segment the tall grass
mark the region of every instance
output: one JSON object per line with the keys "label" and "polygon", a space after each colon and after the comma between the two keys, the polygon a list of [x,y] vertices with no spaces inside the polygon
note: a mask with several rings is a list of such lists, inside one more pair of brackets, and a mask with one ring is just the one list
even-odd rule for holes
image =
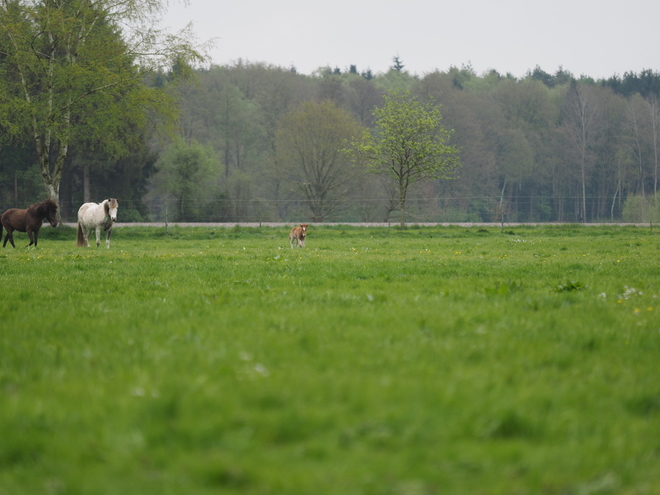
{"label": "tall grass", "polygon": [[0,493],[133,494],[153,493],[332,494],[505,494],[660,493],[660,381],[657,376],[660,345],[658,238],[649,229],[569,226],[521,228],[502,234],[498,229],[430,228],[406,229],[310,228],[306,249],[290,250],[285,228],[248,229],[172,228],[168,237],[159,229],[132,227],[115,230],[111,249],[76,249],[73,232],[44,230],[38,249],[3,249],[0,257]]}

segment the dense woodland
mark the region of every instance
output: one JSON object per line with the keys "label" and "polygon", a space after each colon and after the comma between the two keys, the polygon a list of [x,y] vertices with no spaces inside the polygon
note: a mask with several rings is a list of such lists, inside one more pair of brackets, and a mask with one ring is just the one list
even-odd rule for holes
{"label": "dense woodland", "polygon": [[[350,163],[340,151],[351,136],[374,126],[373,108],[383,105],[383,95],[394,89],[409,90],[419,101],[439,104],[444,128],[454,130],[450,142],[460,148],[460,169],[455,179],[414,184],[408,196],[408,221],[479,221],[568,222],[648,221],[657,205],[660,144],[660,73],[648,70],[598,81],[561,70],[551,74],[538,67],[521,79],[493,71],[478,75],[468,66],[413,77],[396,57],[393,66],[386,74],[373,74],[352,66],[345,70],[325,68],[310,76],[299,74],[293,69],[243,62],[197,70],[194,79],[182,80],[173,76],[176,70],[153,77],[148,83],[178,98],[180,113],[178,137],[164,136],[155,129],[143,129],[141,143],[129,155],[118,160],[97,149],[73,142],[60,189],[62,219],[73,221],[86,186],[93,201],[115,196],[120,202],[120,221],[158,220],[247,222],[290,221],[393,221],[397,206],[394,190],[387,177],[370,173],[365,168]],[[35,153],[27,141],[6,143],[0,148],[0,209],[26,205],[45,197]],[[321,160],[326,170],[308,170],[306,156]]]}

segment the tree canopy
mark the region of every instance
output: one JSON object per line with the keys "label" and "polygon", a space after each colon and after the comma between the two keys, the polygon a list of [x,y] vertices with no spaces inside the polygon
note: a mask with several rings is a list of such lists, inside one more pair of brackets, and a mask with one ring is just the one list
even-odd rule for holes
{"label": "tree canopy", "polygon": [[188,144],[181,139],[176,139],[161,155],[159,163],[159,170],[153,181],[153,185],[161,194],[170,199],[175,207],[174,214],[174,219],[181,221],[192,221],[199,220],[201,214],[208,210],[207,206],[216,191],[215,185],[224,171],[219,158],[211,146],[204,146],[194,140]]}
{"label": "tree canopy", "polygon": [[422,104],[408,92],[401,92],[396,90],[384,95],[384,107],[374,109],[376,119],[374,132],[366,130],[361,140],[356,140],[351,143],[351,148],[347,150],[357,163],[364,162],[370,170],[376,173],[385,172],[397,183],[399,193],[400,225],[405,224],[405,207],[408,188],[414,182],[453,178],[460,164],[457,147],[446,144],[452,134],[442,126],[439,108],[432,102]]}
{"label": "tree canopy", "polygon": [[[212,201],[213,206],[196,212],[194,217],[211,221],[311,221],[313,215],[302,192],[293,187],[296,176],[277,155],[277,136],[285,118],[309,102],[331,102],[378,137],[376,108],[384,108],[386,95],[392,91],[407,92],[419,102],[436,102],[441,110],[443,127],[454,131],[446,143],[460,149],[460,172],[453,180],[433,179],[410,183],[406,196],[406,218],[422,221],[538,221],[573,222],[617,221],[622,218],[627,202],[647,195],[655,204],[660,176],[660,114],[657,89],[660,73],[648,70],[598,81],[585,76],[578,77],[562,69],[547,73],[538,67],[520,79],[494,70],[479,75],[468,65],[420,75],[394,70],[376,74],[357,66],[338,72],[323,69],[311,76],[296,73],[289,68],[243,61],[194,69],[195,80],[180,80],[191,69],[183,60],[158,58],[165,69],[134,53],[134,58],[118,57],[111,69],[133,77],[128,90],[108,89],[96,95],[87,95],[72,106],[69,147],[64,162],[60,192],[62,218],[73,219],[88,190],[92,200],[120,197],[124,220],[130,207],[131,218],[162,220],[165,202],[173,205],[171,193],[160,187],[155,174],[166,162],[157,159],[167,151],[169,140],[154,132],[152,103],[163,107],[162,117],[180,116],[175,128],[186,144],[196,142],[215,151],[222,176],[206,183],[214,190],[192,193],[194,202]],[[9,63],[6,30],[1,30],[0,72],[0,208],[23,207],[43,199],[43,179],[30,119],[29,106],[20,94],[20,76]],[[332,221],[386,221],[399,210],[398,185],[387,173],[361,175],[356,188],[346,188],[332,200],[341,207],[326,215]],[[117,25],[107,22],[100,30],[107,54],[133,44]],[[49,166],[54,169],[60,143],[54,138],[66,128],[59,124],[52,127]],[[35,98],[45,99],[46,91],[35,92]],[[580,115],[580,94],[586,105]],[[10,2],[0,1],[4,9]]]}
{"label": "tree canopy", "polygon": [[350,192],[356,188],[361,173],[340,150],[345,140],[354,138],[362,132],[362,126],[344,110],[336,107],[331,101],[317,102],[309,101],[286,116],[279,123],[276,138],[276,146],[278,170],[292,186],[294,194],[299,196],[308,206],[312,214],[313,221],[321,222],[346,206],[339,200],[347,198]]}
{"label": "tree canopy", "polygon": [[33,143],[47,195],[57,202],[62,174],[72,144],[85,142],[88,148],[98,148],[117,156],[127,153],[134,141],[135,129],[145,126],[147,118],[157,114],[172,121],[175,108],[165,94],[144,84],[145,74],[174,60],[192,61],[201,59],[200,52],[194,48],[190,31],[169,38],[155,27],[155,22],[163,7],[159,0],[0,0],[0,123],[7,135],[14,137],[29,133]]}

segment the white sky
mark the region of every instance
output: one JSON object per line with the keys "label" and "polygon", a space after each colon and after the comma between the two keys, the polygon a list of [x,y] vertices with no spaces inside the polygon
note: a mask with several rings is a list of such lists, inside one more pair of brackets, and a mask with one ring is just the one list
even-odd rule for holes
{"label": "white sky", "polygon": [[520,77],[538,65],[547,72],[553,73],[561,66],[578,77],[583,74],[597,79],[644,69],[660,70],[660,0],[549,0],[355,0],[190,0],[190,6],[172,5],[162,24],[176,31],[192,20],[199,41],[218,38],[211,54],[213,64],[224,65],[240,59],[286,67],[295,66],[299,73],[310,74],[321,67],[346,69],[355,64],[359,73],[370,68],[374,74],[387,71],[395,55],[399,56],[407,71],[421,76],[437,69],[445,71],[451,66],[471,65],[479,75],[490,69]]}

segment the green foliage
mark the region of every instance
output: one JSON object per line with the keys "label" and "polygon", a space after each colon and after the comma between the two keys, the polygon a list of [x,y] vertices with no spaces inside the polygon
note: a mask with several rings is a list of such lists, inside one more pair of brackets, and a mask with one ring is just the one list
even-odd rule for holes
{"label": "green foliage", "polygon": [[404,226],[406,197],[410,184],[421,181],[452,178],[459,167],[458,148],[446,144],[452,133],[442,128],[440,112],[437,106],[432,103],[422,104],[408,92],[402,92],[395,90],[384,96],[385,106],[374,110],[376,121],[376,132],[366,131],[361,140],[352,140],[348,154],[359,163],[364,163],[372,172],[388,174],[398,186],[401,218],[400,225]]}
{"label": "green foliage", "polygon": [[152,193],[155,197],[166,198],[171,195],[175,200],[176,219],[180,221],[192,221],[197,219],[200,209],[204,207],[202,200],[212,198],[219,188],[218,182],[225,169],[211,146],[204,146],[197,142],[186,143],[179,138],[161,154],[159,170],[153,181],[155,188]]}
{"label": "green foliage", "polygon": [[484,292],[488,295],[507,295],[513,292],[522,291],[523,289],[520,283],[512,282],[503,282],[493,288],[486,288]]}
{"label": "green foliage", "polygon": [[639,94],[646,98],[660,98],[660,72],[654,71],[650,69],[643,69],[638,75],[635,71],[626,72],[623,76],[614,75],[602,83],[623,96],[630,97]]}
{"label": "green foliage", "polygon": [[[537,67],[521,79],[492,70],[479,76],[469,65],[420,75],[394,69],[378,75],[354,66],[338,75],[329,67],[310,77],[282,67],[243,61],[196,70],[188,57],[161,45],[155,52],[169,54],[154,61],[126,48],[136,48],[123,34],[132,32],[134,17],[124,23],[122,7],[149,18],[166,4],[157,0],[131,1],[114,3],[120,10],[94,24],[93,43],[79,51],[80,68],[61,65],[53,70],[54,82],[86,90],[71,102],[71,124],[45,116],[50,85],[35,73],[26,79],[34,82],[32,103],[18,97],[23,94],[13,58],[5,55],[0,61],[0,135],[3,146],[0,171],[1,204],[42,194],[42,187],[23,173],[35,163],[55,169],[62,138],[69,137],[60,194],[64,199],[61,211],[71,216],[75,208],[65,205],[83,198],[81,164],[89,164],[92,196],[109,189],[119,198],[139,203],[153,168],[144,147],[163,142],[162,133],[171,137],[178,110],[181,135],[214,148],[225,165],[225,176],[212,208],[198,210],[202,220],[253,221],[296,219],[305,213],[306,205],[289,185],[294,177],[280,174],[276,157],[276,129],[282,118],[308,101],[331,101],[377,135],[372,110],[384,105],[383,93],[408,91],[422,102],[441,102],[445,128],[455,130],[449,142],[460,149],[461,175],[450,183],[439,178],[410,187],[408,216],[418,221],[476,220],[585,222],[620,221],[625,200],[638,192],[656,191],[659,108],[655,95],[658,75],[648,70],[602,81],[574,76],[560,68],[553,75]],[[392,184],[382,176],[364,183],[341,200],[345,209],[334,217],[346,221],[389,219],[400,198],[391,196]],[[44,6],[45,2],[10,1],[15,8],[9,23],[0,30],[0,50],[8,54],[8,34],[32,25],[19,15],[24,6]],[[39,161],[30,115],[56,124],[49,130],[51,157]],[[43,22],[53,29],[53,40],[64,40],[75,20],[66,25]],[[68,14],[83,2],[75,1],[48,3]],[[147,197],[153,218],[161,218],[164,205]],[[60,110],[67,108],[65,92],[54,97]],[[20,51],[25,58],[48,50],[28,50]],[[155,116],[158,136],[148,133]],[[35,46],[45,47],[46,37],[35,39]],[[495,216],[492,209],[476,204],[500,205]],[[102,14],[108,3],[94,3]],[[65,53],[65,47],[59,45],[56,54]],[[7,142],[12,156],[6,162]],[[195,74],[194,82],[183,78]],[[45,64],[29,63],[34,69]]]}
{"label": "green foliage", "polygon": [[26,156],[22,154],[20,149],[8,146],[0,151],[0,161],[2,164],[0,171],[0,205],[7,207],[26,207],[30,205],[45,200],[43,185],[38,164],[33,164],[27,167],[20,160]]}
{"label": "green foliage", "polygon": [[291,184],[294,193],[308,205],[313,221],[322,222],[346,207],[342,200],[347,198],[351,192],[357,188],[362,177],[361,171],[355,167],[341,149],[344,142],[355,138],[363,132],[363,127],[344,110],[337,107],[330,101],[320,102],[307,102],[288,114],[279,122],[276,134],[276,156],[278,171],[282,178]]}
{"label": "green foliage", "polygon": [[582,282],[570,280],[558,285],[556,289],[557,292],[569,292],[583,290],[587,288],[588,286]]}
{"label": "green foliage", "polygon": [[199,59],[198,53],[183,39],[156,31],[149,24],[162,9],[158,0],[111,2],[88,2],[80,0],[61,2],[18,0],[4,3],[0,9],[0,126],[6,118],[15,117],[10,130],[16,137],[26,134],[32,137],[45,186],[50,198],[58,202],[60,184],[70,146],[76,145],[89,151],[101,149],[113,156],[126,155],[139,141],[142,135],[139,131],[148,122],[162,118],[171,123],[174,114],[170,99],[159,88],[148,88],[143,81],[144,76],[169,57],[175,55],[180,59]]}
{"label": "green foliage", "polygon": [[656,223],[660,221],[660,205],[654,196],[647,196],[631,195],[625,201],[622,214],[623,220],[630,223],[647,223],[651,222]]}
{"label": "green foliage", "polygon": [[[0,270],[7,282],[0,286],[0,439],[0,487],[7,493],[239,494],[437,493],[498,495],[548,493],[652,493],[659,484],[657,430],[660,417],[658,298],[657,236],[648,229],[584,226],[517,227],[515,235],[500,235],[499,229],[310,227],[306,249],[290,250],[287,228],[172,228],[168,237],[161,228],[116,227],[111,250],[75,248],[75,230],[43,228],[39,249],[0,249]],[[567,278],[589,284],[589,290],[554,291]]]}
{"label": "green foliage", "polygon": [[130,208],[122,209],[121,214],[121,222],[131,223],[136,222],[144,222],[145,220],[142,215],[138,210]]}

